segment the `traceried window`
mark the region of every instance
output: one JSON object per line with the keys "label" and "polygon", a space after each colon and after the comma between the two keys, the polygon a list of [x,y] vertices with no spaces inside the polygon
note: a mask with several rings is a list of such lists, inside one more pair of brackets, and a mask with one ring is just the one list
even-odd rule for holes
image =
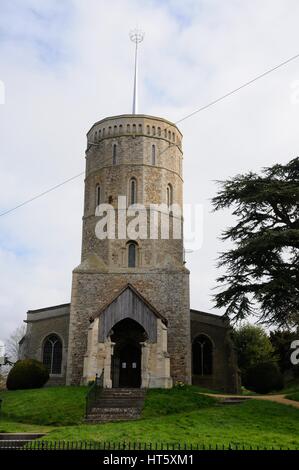
{"label": "traceried window", "polygon": [[136,204],[137,202],[137,182],[135,178],[131,178],[130,182],[129,183],[129,203],[132,204]]}
{"label": "traceried window", "polygon": [[213,372],[213,346],[211,341],[208,336],[202,334],[197,336],[193,342],[192,347],[192,358],[193,374],[202,376],[207,375],[211,375]]}
{"label": "traceried window", "polygon": [[173,203],[173,189],[171,184],[168,184],[167,187],[166,192],[167,206],[170,207]]}
{"label": "traceried window", "polygon": [[112,155],[112,161],[113,165],[116,165],[117,161],[117,145],[115,144],[113,144]]}
{"label": "traceried window", "polygon": [[152,165],[155,165],[156,163],[156,146],[154,145],[152,145]]}
{"label": "traceried window", "polygon": [[62,342],[58,336],[54,334],[48,336],[44,342],[43,349],[43,363],[47,368],[50,374],[61,374],[62,362]]}
{"label": "traceried window", "polygon": [[136,267],[137,263],[137,244],[134,242],[129,242],[128,245],[128,267],[132,268]]}

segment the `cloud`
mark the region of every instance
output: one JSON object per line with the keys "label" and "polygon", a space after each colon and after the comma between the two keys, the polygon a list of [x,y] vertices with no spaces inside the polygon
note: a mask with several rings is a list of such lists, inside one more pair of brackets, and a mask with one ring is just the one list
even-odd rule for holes
{"label": "cloud", "polygon": [[[271,0],[246,2],[235,0],[172,1],[96,0],[39,1],[35,0],[6,1],[0,4],[0,80],[5,84],[6,103],[0,106],[0,123],[1,160],[0,211],[5,210],[77,173],[84,170],[85,134],[94,122],[106,116],[131,112],[133,50],[127,32],[137,24],[147,33],[141,47],[140,67],[140,111],[148,114],[159,115],[174,121],[297,53],[299,4],[294,0]],[[184,160],[185,202],[201,203],[204,207],[203,248],[186,256],[191,270],[191,307],[212,311],[211,288],[215,285],[217,252],[225,248],[218,239],[222,229],[232,221],[227,213],[211,214],[210,199],[216,191],[215,181],[250,169],[255,170],[278,161],[285,162],[298,154],[297,128],[299,104],[291,100],[291,83],[299,79],[299,64],[297,60],[224,101],[181,123],[180,127],[184,135]],[[81,242],[81,221],[83,202],[83,178],[79,178],[44,197],[0,219],[0,308],[1,324],[0,339],[4,338],[23,321],[26,310],[69,301],[72,269],[79,263]]]}

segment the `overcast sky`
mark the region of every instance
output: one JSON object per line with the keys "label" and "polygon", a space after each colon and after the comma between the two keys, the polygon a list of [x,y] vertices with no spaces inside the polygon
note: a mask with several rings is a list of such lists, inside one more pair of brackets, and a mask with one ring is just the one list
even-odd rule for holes
{"label": "overcast sky", "polygon": [[[299,0],[171,0],[167,1],[125,0],[0,0],[0,80],[6,85],[5,104],[0,104],[0,213],[84,170],[84,156],[87,131],[94,122],[107,116],[131,112],[133,61],[133,47],[127,33],[138,24],[146,33],[140,52],[140,112],[163,117],[175,121],[299,52]],[[211,213],[210,199],[216,192],[215,181],[249,170],[257,171],[276,162],[285,162],[298,155],[298,126],[299,104],[294,97],[294,87],[299,88],[299,59],[214,106],[181,123],[180,128],[184,135],[184,158],[185,202],[203,205],[203,242],[201,248],[187,255],[187,265],[191,272],[191,307],[214,313],[211,296],[217,275],[216,262],[217,254],[225,248],[218,238],[223,228],[233,221],[228,213]],[[70,301],[71,271],[80,262],[83,176],[40,199],[0,218],[0,339],[4,339],[21,324],[28,310]]]}

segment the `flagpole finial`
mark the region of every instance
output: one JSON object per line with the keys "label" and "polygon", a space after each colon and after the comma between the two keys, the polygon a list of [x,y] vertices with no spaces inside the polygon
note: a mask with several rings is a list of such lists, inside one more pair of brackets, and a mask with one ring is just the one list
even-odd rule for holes
{"label": "flagpole finial", "polygon": [[131,40],[131,41],[135,43],[135,56],[134,77],[133,99],[133,105],[132,114],[137,114],[138,112],[138,44],[142,42],[144,38],[144,32],[143,32],[137,28],[135,29],[130,31],[129,36]]}

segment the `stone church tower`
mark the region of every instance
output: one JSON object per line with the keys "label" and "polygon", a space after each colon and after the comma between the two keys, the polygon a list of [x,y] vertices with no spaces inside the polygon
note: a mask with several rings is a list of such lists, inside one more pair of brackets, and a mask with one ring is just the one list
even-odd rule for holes
{"label": "stone church tower", "polygon": [[[173,223],[182,225],[182,216],[170,212],[169,229],[169,238],[161,238],[161,232],[152,240],[150,230],[150,204],[164,204],[165,209],[173,203],[182,208],[183,189],[182,170],[182,135],[175,125],[161,118],[134,114],[106,118],[93,125],[87,135],[85,195],[83,223],[82,259],[80,264],[73,272],[67,368],[67,384],[77,384],[91,380],[103,370],[105,387],[120,386],[169,387],[176,381],[191,383],[189,280],[189,273],[184,264],[183,238],[173,238]],[[143,204],[147,215],[146,236],[132,240],[124,233],[121,239],[118,232],[121,214],[128,224],[132,218],[125,208],[132,204]],[[95,214],[98,204],[109,204],[108,213],[115,211],[116,229],[115,238],[99,239],[96,228],[101,218]],[[161,213],[156,212],[157,227],[161,229]],[[120,202],[119,196],[126,197],[126,205]]]}

